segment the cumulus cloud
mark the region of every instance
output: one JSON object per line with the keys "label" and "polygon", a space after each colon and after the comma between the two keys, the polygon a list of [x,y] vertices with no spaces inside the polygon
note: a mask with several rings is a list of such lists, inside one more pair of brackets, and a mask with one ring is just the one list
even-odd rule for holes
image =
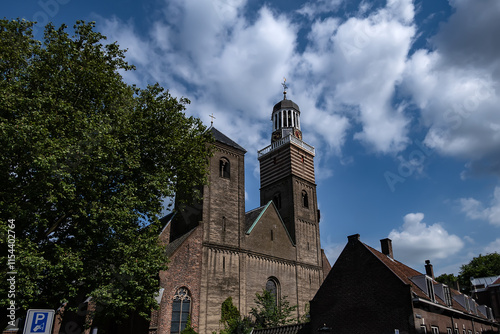
{"label": "cumulus cloud", "polygon": [[476,220],[483,220],[487,221],[491,224],[496,226],[500,226],[500,187],[496,186],[494,192],[493,197],[489,206],[485,206],[479,201],[473,198],[462,198],[459,200],[461,205],[461,211],[465,213],[467,217]]}
{"label": "cumulus cloud", "polygon": [[134,29],[133,22],[124,22],[114,18],[101,20],[105,23],[103,29],[110,40],[119,40],[121,47],[128,49],[127,59],[132,63],[141,66],[140,74],[125,79],[144,87],[146,83],[159,82],[177,96],[187,96],[192,102],[188,112],[201,118],[207,125],[210,121],[208,115],[213,112],[216,117],[215,126],[224,132],[252,153],[268,144],[271,125],[269,121],[273,104],[280,100],[280,83],[284,75],[291,72],[290,68],[293,64],[297,28],[285,17],[272,12],[267,6],[262,7],[251,21],[243,13],[247,2],[240,0],[225,0],[202,2],[194,0],[175,0],[166,2],[163,12],[156,15],[148,36],[139,35]]}
{"label": "cumulus cloud", "polygon": [[497,238],[496,240],[487,245],[484,249],[484,253],[488,254],[495,253],[500,253],[500,238]]}
{"label": "cumulus cloud", "polygon": [[[340,156],[345,143],[352,139],[359,141],[375,152],[399,155],[411,142],[411,127],[415,114],[408,113],[407,106],[410,101],[418,107],[420,120],[427,130],[424,144],[442,154],[470,159],[469,170],[483,173],[500,172],[500,115],[497,111],[500,99],[497,93],[500,80],[500,63],[495,32],[500,29],[498,19],[500,8],[498,1],[490,0],[478,4],[472,0],[453,1],[456,11],[430,42],[433,50],[420,49],[408,56],[417,33],[414,3],[410,0],[389,0],[380,7],[374,8],[365,1],[361,1],[357,16],[346,18],[333,16],[343,1],[308,2],[294,15],[283,15],[265,5],[250,15],[247,0],[217,0],[212,1],[174,0],[165,2],[163,10],[155,13],[147,36],[136,31],[133,21],[125,22],[114,18],[102,19],[104,33],[112,40],[119,40],[121,46],[128,49],[127,60],[140,67],[140,71],[124,73],[126,80],[141,86],[157,81],[177,96],[187,96],[193,101],[188,111],[209,124],[209,114],[215,112],[217,126],[224,132],[231,132],[238,124],[238,130],[228,134],[252,154],[269,143],[271,108],[281,97],[279,84],[285,75],[290,83],[289,97],[300,106],[305,141],[321,148],[323,155],[334,154]],[[300,28],[308,32],[304,50],[297,49]],[[399,102],[396,92],[403,92],[407,101]],[[470,12],[482,17],[480,22],[472,19]],[[297,16],[307,18],[299,23]]]}
{"label": "cumulus cloud", "polygon": [[496,33],[500,28],[500,2],[492,0],[479,2],[471,0],[450,1],[455,8],[455,12],[446,23],[442,25],[438,34],[430,40],[433,50],[417,50],[408,61],[404,72],[401,86],[417,107],[421,108],[421,121],[428,129],[425,139],[425,144],[440,153],[449,156],[470,159],[469,170],[475,173],[500,173],[500,115],[497,107],[500,102],[498,87],[500,83],[500,61],[498,57],[500,46],[495,42],[497,38]]}
{"label": "cumulus cloud", "polygon": [[404,224],[397,230],[395,229],[391,231],[388,237],[392,240],[394,249],[395,258],[414,267],[422,266],[426,259],[443,259],[456,253],[463,248],[464,242],[457,236],[449,233],[438,223],[430,225],[423,222],[424,217],[424,213],[410,213],[404,216]]}
{"label": "cumulus cloud", "polygon": [[[354,134],[354,138],[364,143],[378,152],[388,153],[401,151],[408,144],[407,127],[409,121],[401,109],[391,105],[395,90],[403,72],[407,55],[416,29],[412,23],[414,10],[411,1],[389,1],[386,6],[362,17],[353,17],[341,23],[337,18],[318,19],[314,22],[308,36],[309,44],[299,61],[298,76],[309,82],[314,82],[315,90],[310,92],[321,104],[322,109],[332,113],[347,115],[355,123],[361,125],[361,130]],[[326,94],[323,100],[319,97]]]}

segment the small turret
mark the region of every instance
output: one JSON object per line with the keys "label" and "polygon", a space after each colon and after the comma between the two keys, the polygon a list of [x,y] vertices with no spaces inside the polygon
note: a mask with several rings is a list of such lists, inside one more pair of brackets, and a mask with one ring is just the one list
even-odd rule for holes
{"label": "small turret", "polygon": [[288,136],[293,135],[302,141],[302,133],[300,129],[300,110],[297,104],[290,100],[286,100],[286,91],[287,87],[286,78],[282,84],[284,89],[283,93],[284,97],[282,101],[278,102],[273,109],[271,120],[273,124],[273,129],[271,141],[272,143]]}

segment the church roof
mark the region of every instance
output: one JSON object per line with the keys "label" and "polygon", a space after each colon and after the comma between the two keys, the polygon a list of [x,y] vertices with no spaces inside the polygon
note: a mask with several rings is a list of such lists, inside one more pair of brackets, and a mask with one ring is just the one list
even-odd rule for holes
{"label": "church roof", "polygon": [[215,140],[222,143],[237,149],[244,152],[248,152],[245,149],[235,142],[221,132],[212,126],[210,129]]}
{"label": "church roof", "polygon": [[250,234],[261,218],[269,207],[273,207],[279,219],[280,220],[285,231],[292,244],[295,245],[286,226],[283,221],[273,201],[271,200],[265,205],[260,207],[253,210],[249,211],[245,214],[245,224],[246,234]]}
{"label": "church roof", "polygon": [[179,237],[168,244],[165,248],[166,255],[169,257],[173,255],[178,248],[191,234],[196,228],[196,227],[192,229]]}
{"label": "church roof", "polygon": [[278,110],[288,108],[292,108],[300,112],[299,106],[291,100],[283,99],[285,100],[282,100],[276,104],[274,105],[273,112],[274,112]]}

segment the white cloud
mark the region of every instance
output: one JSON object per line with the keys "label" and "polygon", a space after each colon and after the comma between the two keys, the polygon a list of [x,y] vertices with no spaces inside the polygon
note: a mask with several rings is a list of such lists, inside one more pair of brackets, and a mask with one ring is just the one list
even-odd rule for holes
{"label": "white cloud", "polygon": [[297,12],[307,17],[310,19],[312,19],[320,14],[335,11],[342,2],[342,0],[316,0],[305,3]]}
{"label": "white cloud", "polygon": [[424,143],[443,155],[471,159],[469,169],[476,173],[500,173],[500,115],[497,110],[500,100],[497,87],[500,83],[500,61],[498,57],[500,46],[496,43],[497,37],[496,31],[500,28],[500,2],[493,0],[487,0],[480,3],[472,0],[462,0],[449,2],[455,9],[448,22],[442,25],[439,32],[430,42],[434,51],[422,50],[416,51],[408,62],[403,75],[402,88],[407,92],[409,97],[421,110],[421,121],[428,129]]}
{"label": "white cloud", "polygon": [[404,68],[406,58],[416,29],[412,26],[413,6],[410,1],[395,2],[390,1],[387,6],[376,11],[363,18],[350,18],[344,22],[332,18],[315,21],[308,36],[310,43],[300,59],[297,76],[309,83],[314,83],[314,91],[310,89],[314,101],[321,101],[321,109],[331,114],[344,114],[363,127],[354,137],[371,147],[376,151],[385,153],[401,151],[408,144],[407,131],[408,120],[400,109],[390,104]]}
{"label": "white cloud", "polygon": [[394,252],[395,258],[414,267],[422,266],[426,259],[443,259],[456,253],[464,247],[464,242],[457,236],[449,233],[438,223],[428,225],[423,221],[424,217],[424,213],[409,213],[404,218],[404,224],[397,230],[392,230],[388,237],[393,241]]}
{"label": "white cloud", "polygon": [[500,238],[497,238],[496,240],[487,245],[484,249],[484,253],[488,254],[495,253],[500,253]]}
{"label": "white cloud", "polygon": [[476,220],[483,220],[487,221],[491,224],[496,226],[500,226],[500,186],[496,186],[494,191],[490,206],[486,206],[479,201],[473,198],[461,198],[460,201],[461,207],[461,211],[465,213],[467,217]]}

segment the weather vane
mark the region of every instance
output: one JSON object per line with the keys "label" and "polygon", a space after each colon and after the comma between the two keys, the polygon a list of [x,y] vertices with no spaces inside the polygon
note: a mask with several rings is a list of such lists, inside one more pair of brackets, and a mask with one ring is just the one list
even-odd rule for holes
{"label": "weather vane", "polygon": [[286,100],[286,91],[288,87],[286,84],[286,79],[284,76],[283,80],[284,78],[284,82],[282,84],[284,90],[283,92],[284,96],[284,100]]}
{"label": "weather vane", "polygon": [[211,126],[213,126],[213,120],[215,119],[215,115],[214,117],[213,113],[210,115],[208,116],[211,117]]}

